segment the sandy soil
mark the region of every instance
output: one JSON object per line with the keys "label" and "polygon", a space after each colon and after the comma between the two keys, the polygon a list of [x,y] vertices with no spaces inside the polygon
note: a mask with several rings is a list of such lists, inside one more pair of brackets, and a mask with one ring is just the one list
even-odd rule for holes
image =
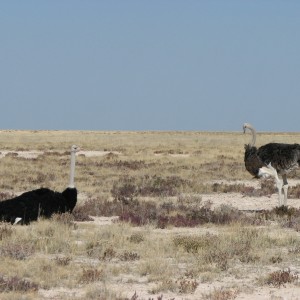
{"label": "sandy soil", "polygon": [[[34,159],[41,155],[43,155],[45,152],[36,150],[31,150],[29,151],[1,151],[0,154],[0,159],[5,157],[7,155],[15,155],[15,156],[24,158],[29,159]],[[87,157],[100,157],[110,154],[120,155],[122,153],[115,151],[86,151],[82,150],[76,153],[77,156],[82,155],[86,156]],[[47,152],[51,152],[52,151],[47,151]],[[62,151],[62,153],[64,152],[66,151]]]}
{"label": "sandy soil", "polygon": [[29,159],[34,159],[38,157],[38,156],[43,154],[45,152],[41,151],[38,151],[32,150],[30,151],[1,151],[0,154],[0,158],[4,158],[7,155],[15,155],[15,156],[24,158]]}
{"label": "sandy soil", "polygon": [[[212,207],[214,208],[224,204],[230,205],[240,210],[249,211],[268,209],[278,206],[278,194],[273,194],[269,197],[265,196],[258,197],[244,196],[239,193],[219,193],[217,194],[212,194],[202,195],[203,201],[208,201],[212,203]],[[251,180],[239,181],[225,181],[217,180],[210,183],[237,184],[244,184],[247,186],[251,186],[255,188],[260,188],[260,181],[256,179]],[[287,203],[288,205],[296,208],[300,208],[300,199],[288,199]],[[299,181],[291,179],[289,181],[289,186],[294,186],[300,183]]]}
{"label": "sandy soil", "polygon": [[84,150],[77,152],[77,155],[83,155],[87,157],[99,157],[104,156],[110,154],[119,155],[122,153],[115,151],[82,151]]}
{"label": "sandy soil", "polygon": [[[226,204],[234,207],[240,210],[247,211],[253,211],[257,210],[270,209],[278,206],[278,195],[274,194],[269,197],[266,196],[256,197],[243,196],[239,193],[224,193],[222,194],[213,194],[203,195],[202,198],[204,202],[208,201],[212,203],[212,208],[218,207],[222,204]],[[292,206],[300,209],[300,199],[288,199],[288,206]]]}
{"label": "sandy soil", "polygon": [[[250,300],[254,299],[261,300],[267,299],[274,300],[293,300],[300,299],[300,286],[290,285],[281,288],[263,287],[254,285],[255,279],[266,272],[266,270],[262,270],[260,266],[252,266],[248,271],[246,276],[240,279],[230,275],[226,278],[216,281],[211,284],[205,283],[200,283],[193,294],[178,295],[170,292],[165,292],[154,295],[148,292],[151,288],[155,287],[155,283],[148,283],[142,280],[126,278],[122,278],[119,283],[111,286],[107,282],[107,288],[111,288],[116,291],[122,291],[122,294],[130,299],[136,290],[138,300],[145,299],[154,299],[163,294],[163,299],[172,299],[176,300],[187,299],[191,300],[202,299],[203,295],[214,291],[221,288],[229,288],[233,286],[242,286],[243,293],[238,293],[236,288],[231,288],[232,295],[231,299],[244,300]],[[278,205],[278,197],[276,193],[268,197],[254,197],[244,196],[239,193],[220,193],[216,194],[206,194],[202,195],[203,202],[208,201],[212,203],[212,207],[215,208],[223,204],[230,205],[240,210],[249,211],[270,209]],[[43,298],[54,299],[59,299],[63,296],[69,295],[71,299],[84,296],[80,289],[70,289],[59,288],[45,291],[40,289],[39,293]],[[181,233],[190,232],[188,233],[210,232],[214,229],[204,226],[200,228],[177,228],[160,230],[155,228],[156,234],[167,234],[171,232]],[[0,159],[9,154],[29,159],[33,159],[44,153],[41,151],[0,151]],[[118,217],[92,217],[94,221],[85,223],[94,226],[100,226],[109,225],[118,220]],[[248,181],[237,181],[233,182],[225,181],[213,181],[217,183],[232,184],[240,183],[258,188],[260,184],[258,180],[250,180]],[[76,155],[84,155],[87,157],[108,155],[110,151],[80,151]],[[288,199],[288,205],[293,207],[300,208],[300,199]],[[86,195],[79,193],[79,201],[86,201]],[[298,274],[300,270],[292,266],[287,266],[294,272]],[[289,180],[290,185],[295,185],[300,182],[293,180]],[[113,154],[119,155],[121,153],[114,152]],[[185,157],[185,155],[180,156]]]}
{"label": "sandy soil", "polygon": [[[248,300],[254,300],[252,299],[263,300],[267,299],[274,300],[293,300],[300,299],[300,286],[291,285],[287,284],[286,286],[280,288],[264,287],[254,285],[255,279],[266,273],[266,269],[262,269],[259,265],[250,267],[245,276],[240,279],[230,275],[226,278],[215,281],[211,284],[205,283],[200,283],[193,294],[184,294],[180,295],[169,292],[165,292],[155,295],[149,293],[150,289],[155,287],[155,283],[149,283],[141,281],[136,283],[137,279],[131,280],[128,278],[122,278],[118,284],[106,285],[117,291],[122,291],[122,294],[131,299],[135,290],[139,300],[144,299],[152,299],[156,300],[162,294],[164,299],[184,300],[190,300],[203,299],[203,295],[206,295],[218,289],[224,288],[232,292],[232,298],[227,299]],[[217,207],[223,204],[227,204],[242,210],[256,210],[269,209],[278,205],[277,195],[275,193],[270,197],[244,197],[238,193],[233,193],[221,194],[212,194],[202,195],[204,201],[210,201],[213,207]],[[213,233],[213,229],[205,226],[202,228],[185,228],[159,229],[154,229],[157,234],[167,234],[172,232],[177,234],[188,233],[203,233],[208,232]],[[94,221],[94,225],[99,226],[108,225],[113,222],[117,221],[118,217],[93,217]],[[288,205],[300,208],[300,199],[288,199]],[[240,182],[248,185],[258,187],[260,183],[255,180]],[[299,274],[300,270],[291,265],[287,267],[294,273]],[[232,288],[232,286],[238,286],[246,292],[238,292],[238,288]],[[297,181],[291,181],[291,185],[297,184]],[[268,270],[269,272],[279,269],[277,268]]]}

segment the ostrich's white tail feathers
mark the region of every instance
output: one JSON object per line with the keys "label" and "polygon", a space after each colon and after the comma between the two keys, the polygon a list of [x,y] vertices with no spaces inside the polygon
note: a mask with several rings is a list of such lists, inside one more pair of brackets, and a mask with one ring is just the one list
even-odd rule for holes
{"label": "ostrich's white tail feathers", "polygon": [[258,175],[261,177],[266,178],[271,176],[276,178],[278,175],[277,176],[277,171],[272,166],[270,162],[268,165],[260,168],[259,169]]}
{"label": "ostrich's white tail feathers", "polygon": [[15,225],[21,221],[23,219],[19,217],[17,217],[14,222],[13,225]]}

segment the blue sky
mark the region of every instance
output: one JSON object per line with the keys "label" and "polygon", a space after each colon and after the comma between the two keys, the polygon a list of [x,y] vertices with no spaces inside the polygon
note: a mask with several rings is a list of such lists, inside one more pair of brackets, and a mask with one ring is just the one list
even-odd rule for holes
{"label": "blue sky", "polygon": [[0,129],[131,130],[179,130],[240,131],[244,122],[252,122],[258,131],[300,131],[300,1],[296,0],[179,0],[43,0],[2,0],[0,4],[0,121]]}

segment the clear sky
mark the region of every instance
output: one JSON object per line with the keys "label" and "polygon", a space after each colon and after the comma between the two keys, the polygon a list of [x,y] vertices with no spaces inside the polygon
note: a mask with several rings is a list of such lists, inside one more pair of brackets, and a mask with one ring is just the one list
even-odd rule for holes
{"label": "clear sky", "polygon": [[258,131],[300,131],[300,0],[83,0],[0,0],[0,129],[38,129],[123,130],[183,130],[240,131],[244,122],[251,122]]}

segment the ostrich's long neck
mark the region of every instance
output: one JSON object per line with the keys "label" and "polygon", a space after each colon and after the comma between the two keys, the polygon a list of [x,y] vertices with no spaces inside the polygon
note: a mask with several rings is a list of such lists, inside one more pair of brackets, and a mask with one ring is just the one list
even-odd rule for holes
{"label": "ostrich's long neck", "polygon": [[75,170],[75,155],[76,155],[75,151],[71,151],[71,158],[70,175],[70,179],[69,186],[67,187],[72,188],[76,187],[75,186],[74,184]]}
{"label": "ostrich's long neck", "polygon": [[252,147],[255,145],[256,139],[256,132],[254,128],[249,126],[248,129],[251,131],[252,135],[252,140],[250,144],[251,148]]}

